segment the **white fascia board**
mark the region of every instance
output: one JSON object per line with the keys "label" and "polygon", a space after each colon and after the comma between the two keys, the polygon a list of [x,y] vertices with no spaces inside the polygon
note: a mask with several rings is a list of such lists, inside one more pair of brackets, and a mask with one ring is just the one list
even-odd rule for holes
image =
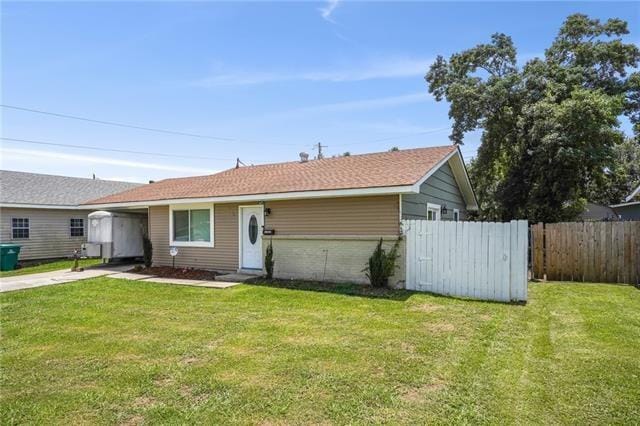
{"label": "white fascia board", "polygon": [[403,186],[380,187],[374,188],[349,189],[311,191],[303,191],[283,193],[243,195],[218,197],[167,199],[161,200],[114,203],[88,205],[84,208],[93,209],[101,209],[121,207],[143,207],[174,204],[209,203],[219,203],[252,202],[296,199],[323,198],[375,195],[391,195],[403,193],[411,193],[415,192],[415,185],[405,185]]}
{"label": "white fascia board", "polygon": [[449,159],[453,157],[456,153],[456,151],[452,151],[451,153],[446,156],[442,159],[434,166],[420,179],[413,185],[413,191],[411,192],[419,193],[421,185],[430,177],[444,164],[449,161]]}
{"label": "white fascia board", "polygon": [[86,206],[82,205],[78,206],[64,205],[55,205],[35,204],[13,203],[0,203],[0,207],[5,208],[18,208],[41,209],[46,209],[69,210],[94,210],[95,208],[91,206]]}
{"label": "white fascia board", "polygon": [[625,202],[630,202],[636,195],[640,194],[640,184],[629,196],[625,198]]}
{"label": "white fascia board", "polygon": [[470,210],[474,210],[475,211],[479,210],[479,206],[475,192],[470,180],[466,166],[459,147],[458,145],[456,150],[458,154],[458,159],[460,162],[461,167],[464,173],[464,177],[465,185],[467,185],[472,197],[472,203],[466,207]]}
{"label": "white fascia board", "polygon": [[610,205],[609,207],[614,208],[618,207],[622,207],[636,205],[640,204],[640,201],[636,201],[634,202],[630,202],[622,203],[614,205]]}
{"label": "white fascia board", "polygon": [[[478,203],[466,169],[466,167],[458,146],[455,151],[453,151],[436,164],[432,169],[413,185],[414,187],[412,192],[419,193],[420,191],[420,186],[430,177],[443,165],[455,157],[460,163],[461,169],[464,171],[463,176],[457,176],[461,173],[456,173],[456,169],[452,168],[454,175],[459,186],[461,185],[460,178],[462,178],[462,184],[466,185],[471,195],[471,200],[465,199],[468,210],[478,210]],[[463,188],[459,188],[463,196],[466,194]]]}

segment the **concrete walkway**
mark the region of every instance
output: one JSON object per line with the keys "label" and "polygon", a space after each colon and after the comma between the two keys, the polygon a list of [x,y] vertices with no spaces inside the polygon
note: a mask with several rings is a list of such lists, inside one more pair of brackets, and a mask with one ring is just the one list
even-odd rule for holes
{"label": "concrete walkway", "polygon": [[241,282],[229,282],[215,281],[197,280],[183,279],[171,278],[152,277],[140,280],[143,282],[149,282],[166,284],[179,285],[192,286],[199,287],[218,288],[220,289],[232,287],[241,284]]}
{"label": "concrete walkway", "polygon": [[175,278],[164,278],[147,275],[125,272],[132,268],[132,265],[102,265],[96,267],[88,268],[81,272],[72,272],[66,269],[57,271],[0,278],[0,292],[4,292],[38,287],[71,282],[90,278],[94,278],[104,276],[111,278],[176,285],[181,285],[223,289],[241,284],[244,279],[251,278],[251,276],[238,275],[233,277],[238,279],[231,281],[227,280],[214,281],[179,279]]}
{"label": "concrete walkway", "polygon": [[71,282],[84,279],[93,278],[115,274],[131,268],[131,265],[124,265],[104,266],[100,266],[86,269],[80,272],[72,272],[68,269],[41,273],[29,274],[0,278],[0,292],[10,291],[52,285]]}

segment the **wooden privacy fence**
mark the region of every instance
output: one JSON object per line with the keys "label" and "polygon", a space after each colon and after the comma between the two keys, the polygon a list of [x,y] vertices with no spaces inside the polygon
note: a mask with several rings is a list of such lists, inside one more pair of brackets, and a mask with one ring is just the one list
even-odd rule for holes
{"label": "wooden privacy fence", "polygon": [[552,280],[640,284],[640,221],[626,221],[624,222],[584,222],[545,224],[539,223],[531,226],[532,240],[532,272],[534,278]]}
{"label": "wooden privacy fence", "polygon": [[507,301],[527,301],[527,268],[528,228],[527,221],[513,221],[509,223],[429,221],[423,220],[402,220],[403,230],[406,237],[406,288],[421,291],[427,291],[440,294],[488,300]]}

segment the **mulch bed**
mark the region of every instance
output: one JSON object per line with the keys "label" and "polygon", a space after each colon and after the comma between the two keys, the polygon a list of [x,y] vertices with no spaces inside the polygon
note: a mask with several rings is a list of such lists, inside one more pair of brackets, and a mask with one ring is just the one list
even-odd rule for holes
{"label": "mulch bed", "polygon": [[165,278],[187,279],[200,280],[206,280],[210,281],[215,280],[217,273],[213,271],[191,268],[181,268],[177,267],[175,268],[163,266],[150,267],[148,268],[139,266],[128,272],[131,272]]}

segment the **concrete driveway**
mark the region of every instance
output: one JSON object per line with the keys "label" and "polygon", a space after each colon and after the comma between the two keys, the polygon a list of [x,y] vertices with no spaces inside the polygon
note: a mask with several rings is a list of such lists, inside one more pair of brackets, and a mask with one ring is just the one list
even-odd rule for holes
{"label": "concrete driveway", "polygon": [[56,271],[0,278],[0,292],[4,292],[23,289],[66,283],[79,280],[115,274],[117,274],[132,268],[132,265],[110,265],[88,268],[81,272],[72,272],[67,269]]}

